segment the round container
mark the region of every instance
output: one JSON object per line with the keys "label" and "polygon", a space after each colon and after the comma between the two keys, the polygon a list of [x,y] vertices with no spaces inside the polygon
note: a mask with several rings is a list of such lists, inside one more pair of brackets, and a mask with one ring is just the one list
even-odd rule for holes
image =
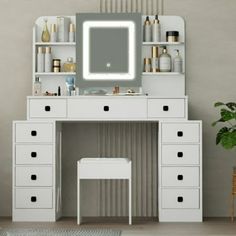
{"label": "round container", "polygon": [[60,72],[60,66],[53,66],[53,72],[57,73]]}
{"label": "round container", "polygon": [[61,60],[59,59],[53,59],[53,66],[60,67]]}
{"label": "round container", "polygon": [[177,31],[167,31],[166,34],[166,41],[169,42],[178,42],[179,40],[179,32]]}

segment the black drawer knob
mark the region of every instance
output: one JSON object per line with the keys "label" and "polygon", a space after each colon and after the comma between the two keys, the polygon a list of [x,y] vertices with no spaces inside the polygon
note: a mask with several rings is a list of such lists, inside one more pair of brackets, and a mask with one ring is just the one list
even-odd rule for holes
{"label": "black drawer knob", "polygon": [[31,152],[31,156],[32,158],[36,158],[37,156],[37,152]]}
{"label": "black drawer knob", "polygon": [[35,196],[31,196],[31,202],[36,202],[37,201],[37,197]]}
{"label": "black drawer knob", "polygon": [[181,203],[182,201],[183,203],[183,197],[182,196],[178,196],[177,199],[177,201]]}
{"label": "black drawer knob", "polygon": [[169,106],[165,105],[163,107],[163,111],[168,111],[169,110]]}
{"label": "black drawer knob", "polygon": [[179,180],[183,180],[183,175],[178,175],[177,178]]}
{"label": "black drawer knob", "polygon": [[109,111],[109,106],[104,106],[104,111]]}
{"label": "black drawer knob", "polygon": [[37,136],[37,131],[33,130],[31,132],[31,136]]}
{"label": "black drawer knob", "polygon": [[178,137],[182,137],[183,135],[183,131],[178,131],[177,134]]}
{"label": "black drawer knob", "polygon": [[183,156],[183,152],[177,152],[177,156],[178,158],[182,158]]}
{"label": "black drawer knob", "polygon": [[51,107],[49,106],[45,106],[45,111],[49,112],[51,109]]}
{"label": "black drawer knob", "polygon": [[31,180],[37,180],[37,176],[34,174],[32,175],[31,176]]}

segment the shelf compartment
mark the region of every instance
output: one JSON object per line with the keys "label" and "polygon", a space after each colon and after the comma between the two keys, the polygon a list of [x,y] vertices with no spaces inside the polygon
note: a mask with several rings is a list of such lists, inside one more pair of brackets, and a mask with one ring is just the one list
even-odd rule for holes
{"label": "shelf compartment", "polygon": [[177,46],[175,45],[184,45],[184,42],[143,42],[143,44],[142,42],[143,46],[147,46],[158,45],[165,45],[169,46],[173,45]]}
{"label": "shelf compartment", "polygon": [[57,72],[48,72],[50,73],[43,72],[41,73],[37,72],[36,71],[35,76],[65,76],[76,75],[76,72],[61,72],[55,73]]}

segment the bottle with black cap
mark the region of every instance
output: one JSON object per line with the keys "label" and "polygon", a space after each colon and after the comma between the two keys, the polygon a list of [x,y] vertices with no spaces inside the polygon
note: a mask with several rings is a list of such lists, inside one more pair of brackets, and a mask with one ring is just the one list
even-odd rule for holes
{"label": "bottle with black cap", "polygon": [[143,34],[144,38],[144,42],[150,42],[151,40],[151,23],[149,19],[149,16],[146,16],[146,19],[144,23],[144,27],[143,32],[144,30],[144,36]]}

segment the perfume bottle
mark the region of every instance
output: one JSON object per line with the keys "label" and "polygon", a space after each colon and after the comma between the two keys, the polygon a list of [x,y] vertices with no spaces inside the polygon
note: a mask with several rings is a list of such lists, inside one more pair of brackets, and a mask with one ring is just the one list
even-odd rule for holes
{"label": "perfume bottle", "polygon": [[176,49],[175,52],[176,50],[176,55],[173,59],[173,72],[175,72],[182,73],[183,69],[183,61],[181,56],[180,55],[179,50]]}
{"label": "perfume bottle", "polygon": [[76,65],[73,61],[73,59],[74,58],[70,57],[66,59],[68,60],[63,64],[63,71],[66,72],[75,72],[76,70]]}
{"label": "perfume bottle", "polygon": [[36,96],[40,96],[42,94],[41,87],[41,83],[38,76],[37,78],[36,76],[35,81],[33,87],[33,95]]}
{"label": "perfume bottle", "polygon": [[160,72],[171,72],[171,56],[167,53],[167,49],[165,45],[163,48],[163,51],[159,58],[159,64],[160,62],[159,66]]}
{"label": "perfume bottle", "polygon": [[44,19],[44,25],[41,38],[42,42],[49,42],[50,40],[50,35],[47,25],[47,19]]}

